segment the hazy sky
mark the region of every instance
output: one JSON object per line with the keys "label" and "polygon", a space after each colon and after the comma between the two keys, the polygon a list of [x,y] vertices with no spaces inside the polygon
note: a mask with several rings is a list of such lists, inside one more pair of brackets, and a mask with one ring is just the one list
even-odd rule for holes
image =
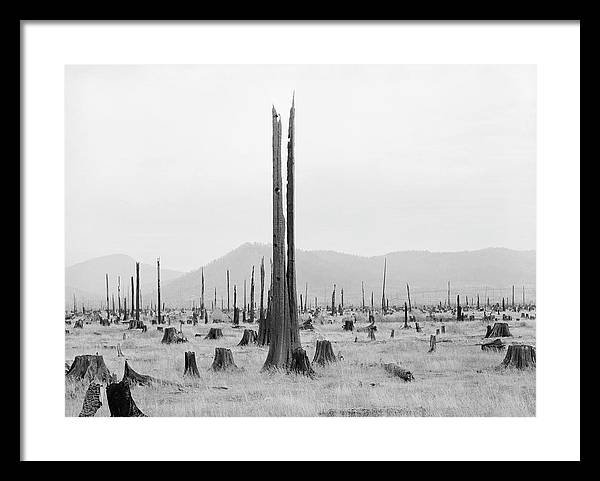
{"label": "hazy sky", "polygon": [[283,115],[283,159],[292,92],[296,95],[296,247],[302,249],[327,249],[368,256],[401,250],[453,251],[495,247],[535,250],[536,148],[536,66],[439,65],[435,66],[374,65],[268,66],[143,65],[139,66],[67,66],[65,71],[66,121],[66,265],[107,254],[123,253],[150,263],[159,255],[164,268],[192,270],[244,243],[272,241],[271,158],[271,105]]}

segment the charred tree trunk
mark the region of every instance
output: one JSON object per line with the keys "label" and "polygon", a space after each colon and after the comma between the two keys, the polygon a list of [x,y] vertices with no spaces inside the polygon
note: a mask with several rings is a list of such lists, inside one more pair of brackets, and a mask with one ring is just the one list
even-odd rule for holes
{"label": "charred tree trunk", "polygon": [[405,329],[409,328],[408,321],[408,309],[406,301],[404,304],[404,324],[403,328]]}
{"label": "charred tree trunk", "polygon": [[196,362],[195,352],[191,351],[184,353],[184,371],[183,375],[186,376],[196,377],[200,377]]}
{"label": "charred tree trunk", "polygon": [[111,413],[111,417],[147,417],[137,406],[132,398],[129,383],[121,381],[121,382],[108,385],[106,391],[108,401],[109,409]]}
{"label": "charred tree trunk", "polygon": [[333,288],[332,297],[331,310],[332,316],[335,316],[336,314],[335,301],[335,297],[336,285],[334,284]]}
{"label": "charred tree trunk", "polygon": [[436,336],[434,335],[430,335],[430,348],[428,352],[434,352],[436,349]]}
{"label": "charred tree trunk", "polygon": [[410,290],[408,282],[406,285],[407,289],[408,305],[408,309],[411,313],[412,312],[412,308],[410,294]]}
{"label": "charred tree trunk", "polygon": [[416,332],[418,333],[422,332],[422,328],[420,326],[418,322],[415,322],[415,324]]}
{"label": "charred tree trunk", "polygon": [[354,323],[353,320],[346,320],[344,321],[343,330],[348,331],[353,331],[354,327]]}
{"label": "charred tree trunk", "polygon": [[227,312],[230,312],[230,290],[229,273],[229,269],[227,269],[226,278],[227,276]]}
{"label": "charred tree trunk", "polygon": [[134,277],[132,276],[130,277],[131,283],[131,317],[133,318],[135,315],[135,310],[134,291]]}
{"label": "charred tree trunk", "polygon": [[255,286],[254,281],[254,265],[252,268],[251,280],[250,293],[250,323],[254,323],[255,316],[254,305],[254,290]]}
{"label": "charred tree trunk", "polygon": [[[265,276],[264,265],[264,256],[261,260],[260,275],[260,297],[259,320],[259,324],[264,321],[265,316],[264,307],[264,280]],[[260,331],[260,326],[259,329]]]}
{"label": "charred tree trunk", "polygon": [[160,279],[160,258],[157,258],[157,322],[160,326],[161,322],[161,300]]}
{"label": "charred tree trunk", "polygon": [[107,320],[111,321],[110,320],[109,299],[109,283],[108,274],[106,274],[106,306]]}
{"label": "charred tree trunk", "polygon": [[268,354],[263,369],[284,368],[288,363],[290,352],[289,324],[286,318],[286,305],[290,306],[286,299],[285,253],[285,221],[283,217],[282,196],[281,151],[281,120],[273,106],[272,112],[273,144],[273,256],[272,280],[270,313],[271,335]]}
{"label": "charred tree trunk", "polygon": [[462,318],[462,310],[460,304],[460,298],[458,294],[457,296],[457,321],[460,321]]}
{"label": "charred tree trunk", "polygon": [[234,285],[233,294],[233,302],[234,312],[233,323],[235,326],[239,325],[239,311],[237,307],[237,287],[238,286]]}
{"label": "charred tree trunk", "polygon": [[205,288],[204,275],[204,271],[202,267],[201,278],[201,299],[200,314],[202,318],[204,316],[205,308]]}
{"label": "charred tree trunk", "polygon": [[512,367],[518,369],[536,368],[536,348],[530,345],[509,345],[506,355],[501,365],[504,367]]}
{"label": "charred tree trunk", "polygon": [[136,262],[136,312],[135,314],[136,322],[139,322],[140,302],[140,292],[139,287],[140,289],[139,270],[139,262]]}
{"label": "charred tree trunk", "polygon": [[121,307],[121,295],[120,291],[121,285],[120,276],[118,276],[118,283],[117,287],[118,293],[118,317],[120,318],[122,312]]}
{"label": "charred tree trunk", "polygon": [[364,287],[364,281],[361,281],[361,285],[362,299],[362,309],[364,312],[365,308],[365,304]]}
{"label": "charred tree trunk", "polygon": [[316,344],[316,348],[313,360],[313,364],[314,363],[324,366],[330,363],[338,361],[333,351],[330,341],[326,340],[317,340]]}
{"label": "charred tree trunk", "polygon": [[216,347],[215,350],[215,354],[213,362],[211,366],[211,370],[216,371],[225,371],[236,370],[240,369],[236,365],[233,358],[232,351],[229,349]]}
{"label": "charred tree trunk", "polygon": [[386,310],[385,286],[386,279],[387,261],[387,260],[385,257],[384,262],[383,282],[382,285],[382,313],[385,314]]}

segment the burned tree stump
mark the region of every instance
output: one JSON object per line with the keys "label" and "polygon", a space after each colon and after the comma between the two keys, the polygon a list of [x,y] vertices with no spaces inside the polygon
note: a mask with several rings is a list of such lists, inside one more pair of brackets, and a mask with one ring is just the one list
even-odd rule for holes
{"label": "burned tree stump", "polygon": [[346,320],[344,321],[343,330],[346,331],[353,331],[354,329],[354,321],[352,320]]}
{"label": "burned tree stump", "polygon": [[81,413],[80,411],[79,417],[93,417],[97,411],[102,405],[100,398],[100,392],[101,384],[93,382],[91,382],[86,392],[83,403]]}
{"label": "burned tree stump", "polygon": [[511,332],[510,334],[508,323],[504,322],[496,322],[491,330],[488,330],[485,337],[487,338],[496,337],[512,337]]}
{"label": "burned tree stump", "polygon": [[66,379],[73,381],[85,381],[90,382],[96,380],[104,384],[110,383],[112,379],[109,371],[104,361],[103,356],[99,355],[82,355],[74,357],[75,359],[69,370],[66,374]]}
{"label": "burned tree stump", "polygon": [[393,328],[391,331],[390,338],[394,338],[394,334],[395,332]]}
{"label": "burned tree stump", "polygon": [[518,369],[536,368],[536,352],[535,347],[528,345],[509,345],[506,355],[501,365],[504,367],[512,367]]}
{"label": "burned tree stump", "polygon": [[436,328],[436,336],[439,336],[440,334],[440,329],[438,328]]}
{"label": "burned tree stump", "polygon": [[163,337],[161,343],[167,344],[188,342],[187,340],[180,331],[177,331],[175,327],[168,327],[164,329]]}
{"label": "burned tree stump", "polygon": [[288,372],[305,375],[311,378],[315,377],[314,376],[314,372],[311,366],[308,358],[304,349],[300,347],[293,349],[291,361],[288,370]]}
{"label": "burned tree stump", "polygon": [[128,383],[124,381],[117,383],[109,384],[106,389],[109,408],[112,417],[147,417],[137,406],[132,398],[130,388]]}
{"label": "burned tree stump", "polygon": [[384,370],[388,373],[394,376],[399,377],[405,381],[405,382],[409,382],[414,380],[414,376],[411,372],[406,370],[395,364],[391,363],[383,364]]}
{"label": "burned tree stump", "polygon": [[223,329],[217,328],[210,328],[209,332],[208,333],[205,337],[205,339],[217,340],[218,339],[222,337],[223,337],[222,330]]}
{"label": "burned tree stump", "polygon": [[238,346],[243,346],[257,343],[258,339],[258,337],[256,331],[248,329],[245,329],[242,338],[238,344]]}
{"label": "burned tree stump", "polygon": [[491,330],[492,332],[492,327],[488,324],[486,327],[486,333],[484,337],[485,338],[489,338],[490,336]]}
{"label": "burned tree stump", "polygon": [[428,352],[434,352],[436,349],[436,336],[434,335],[430,335],[430,348]]}
{"label": "burned tree stump", "polygon": [[117,357],[124,357],[123,353],[121,349],[121,345],[119,344],[117,344]]}
{"label": "burned tree stump", "polygon": [[230,349],[222,348],[215,348],[215,354],[214,359],[212,365],[210,369],[214,371],[224,371],[237,370],[239,369],[236,365],[233,358],[232,352]]}
{"label": "burned tree stump", "polygon": [[183,375],[186,376],[196,377],[200,377],[196,362],[195,352],[191,351],[184,353],[184,371]]}
{"label": "burned tree stump", "polygon": [[506,346],[501,339],[498,338],[490,342],[485,343],[481,345],[481,349],[484,351],[498,351],[502,350],[506,348]]}
{"label": "burned tree stump", "polygon": [[327,340],[317,340],[316,344],[316,348],[313,360],[313,362],[323,366],[332,362],[336,362],[337,360],[332,348],[331,342]]}
{"label": "burned tree stump", "polygon": [[305,321],[299,327],[300,330],[314,330],[314,327],[312,323],[312,319],[310,318]]}
{"label": "burned tree stump", "polygon": [[125,361],[124,372],[123,377],[121,382],[125,382],[130,385],[139,385],[143,386],[150,385],[158,381],[152,377],[147,375],[143,375],[138,373],[130,367],[127,360]]}
{"label": "burned tree stump", "polygon": [[420,326],[418,322],[415,322],[415,324],[416,332],[418,333],[422,332],[422,328]]}
{"label": "burned tree stump", "polygon": [[370,340],[375,341],[376,339],[375,335],[376,327],[377,326],[370,326],[368,329],[368,340]]}
{"label": "burned tree stump", "polygon": [[83,320],[81,319],[77,319],[74,324],[73,327],[74,328],[83,328]]}
{"label": "burned tree stump", "polygon": [[441,333],[444,334],[446,333],[446,327],[447,326],[443,325],[441,327]]}

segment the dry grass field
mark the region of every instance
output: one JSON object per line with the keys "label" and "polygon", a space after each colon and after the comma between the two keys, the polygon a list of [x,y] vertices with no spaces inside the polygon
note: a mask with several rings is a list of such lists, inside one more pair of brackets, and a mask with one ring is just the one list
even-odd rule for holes
{"label": "dry grass field", "polygon": [[[189,343],[161,345],[162,332],[148,322],[148,331],[127,330],[126,325],[99,326],[96,322],[77,329],[67,326],[70,332],[66,334],[65,361],[70,364],[76,355],[97,353],[103,356],[109,370],[122,379],[125,358],[138,373],[177,383],[176,385],[132,386],[132,395],[138,407],[149,416],[340,416],[347,415],[392,416],[536,416],[536,370],[497,369],[507,351],[495,352],[482,351],[480,345],[486,330],[487,321],[444,322],[446,333],[438,336],[437,350],[429,354],[429,337],[442,323],[421,319],[422,333],[416,333],[413,322],[410,329],[402,329],[402,314],[377,319],[376,341],[368,341],[366,332],[347,332],[342,330],[342,317],[338,315],[330,325],[327,318],[313,320],[315,331],[301,331],[302,344],[312,362],[317,339],[330,340],[335,354],[344,357],[336,363],[323,368],[314,365],[316,379],[283,373],[260,373],[269,347],[237,346],[244,328],[233,328],[230,323],[183,325],[183,332]],[[507,343],[525,343],[535,345],[535,320],[523,319],[510,312],[514,319],[508,322],[513,337],[503,339]],[[65,382],[65,416],[77,416],[81,409],[86,385]],[[209,371],[216,347],[225,347],[232,350],[239,372],[215,373]],[[194,380],[183,378],[185,351],[195,351],[201,378]],[[406,382],[385,372],[381,363],[396,363],[414,374],[414,381]],[[216,340],[203,339],[211,326],[223,329],[223,338]],[[105,390],[102,390],[102,406],[95,416],[110,416]],[[117,357],[117,343],[121,345],[125,357]],[[365,318],[360,316],[356,327],[366,326]],[[257,330],[257,323],[245,327]],[[396,336],[390,338],[392,328]]]}

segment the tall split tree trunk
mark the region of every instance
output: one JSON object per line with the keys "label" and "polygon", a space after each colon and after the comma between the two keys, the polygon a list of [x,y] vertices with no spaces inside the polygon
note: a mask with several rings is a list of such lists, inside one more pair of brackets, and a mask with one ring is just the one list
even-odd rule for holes
{"label": "tall split tree trunk", "polygon": [[335,316],[336,312],[335,301],[335,296],[336,286],[335,283],[333,287],[332,298],[332,302],[331,306],[332,316]]}
{"label": "tall split tree trunk", "polygon": [[157,258],[157,322],[160,326],[161,322],[161,300],[160,279],[160,258]]}
{"label": "tall split tree trunk", "polygon": [[288,131],[287,154],[287,181],[286,192],[287,214],[287,268],[286,275],[289,305],[291,348],[292,351],[301,347],[299,329],[297,301],[296,267],[295,254],[295,217],[294,213],[295,185],[294,179],[295,169],[295,150],[295,106],[293,97],[290,112]]}
{"label": "tall split tree trunk", "polygon": [[365,307],[365,303],[364,288],[364,283],[365,282],[361,281],[362,300],[362,308],[364,312]]}
{"label": "tall split tree trunk", "polygon": [[[287,271],[285,258],[286,250],[286,223],[282,203],[281,142],[281,119],[273,106],[272,112],[273,134],[273,257],[272,290],[269,351],[263,369],[282,368],[290,368],[294,352],[298,360],[301,349],[298,321],[297,305],[294,232],[294,121],[295,107],[292,101],[288,134],[287,185],[287,212],[288,216],[287,233],[288,237],[287,262]],[[302,366],[310,365],[302,362]]]}
{"label": "tall split tree trunk", "polygon": [[109,295],[109,285],[108,272],[106,275],[106,303],[107,319],[110,320]]}
{"label": "tall split tree trunk", "polygon": [[201,299],[200,312],[200,316],[203,317],[204,316],[205,304],[204,296],[205,294],[205,290],[204,271],[202,266],[201,277]]}
{"label": "tall split tree trunk", "polygon": [[120,317],[122,311],[121,308],[121,294],[120,289],[121,285],[120,276],[118,276],[118,287],[117,285],[118,291],[118,316]]}
{"label": "tall split tree trunk", "polygon": [[386,277],[387,263],[387,259],[384,259],[384,270],[383,274],[382,295],[382,313],[386,313],[386,308],[385,287]]}
{"label": "tall split tree trunk", "polygon": [[408,302],[408,306],[409,312],[412,312],[412,308],[410,294],[410,290],[408,282],[407,284],[407,290]]}
{"label": "tall split tree trunk", "polygon": [[130,277],[131,283],[131,317],[133,318],[135,315],[134,308],[135,304],[134,299],[134,277],[132,276]]}
{"label": "tall split tree trunk", "polygon": [[457,296],[457,321],[460,321],[462,316],[462,310],[460,304],[460,298],[458,294]]}
{"label": "tall split tree trunk", "polygon": [[136,318],[136,322],[139,321],[140,301],[140,293],[139,286],[140,288],[139,279],[139,262],[136,262],[136,312],[135,314]]}
{"label": "tall split tree trunk", "polygon": [[229,273],[229,269],[227,269],[227,276],[226,274],[227,280],[227,312],[231,311],[230,310],[230,290]]}
{"label": "tall split tree trunk", "polygon": [[254,307],[254,286],[255,288],[254,279],[254,265],[252,268],[251,280],[250,295],[250,323],[253,323],[255,317],[254,312],[255,314]]}

